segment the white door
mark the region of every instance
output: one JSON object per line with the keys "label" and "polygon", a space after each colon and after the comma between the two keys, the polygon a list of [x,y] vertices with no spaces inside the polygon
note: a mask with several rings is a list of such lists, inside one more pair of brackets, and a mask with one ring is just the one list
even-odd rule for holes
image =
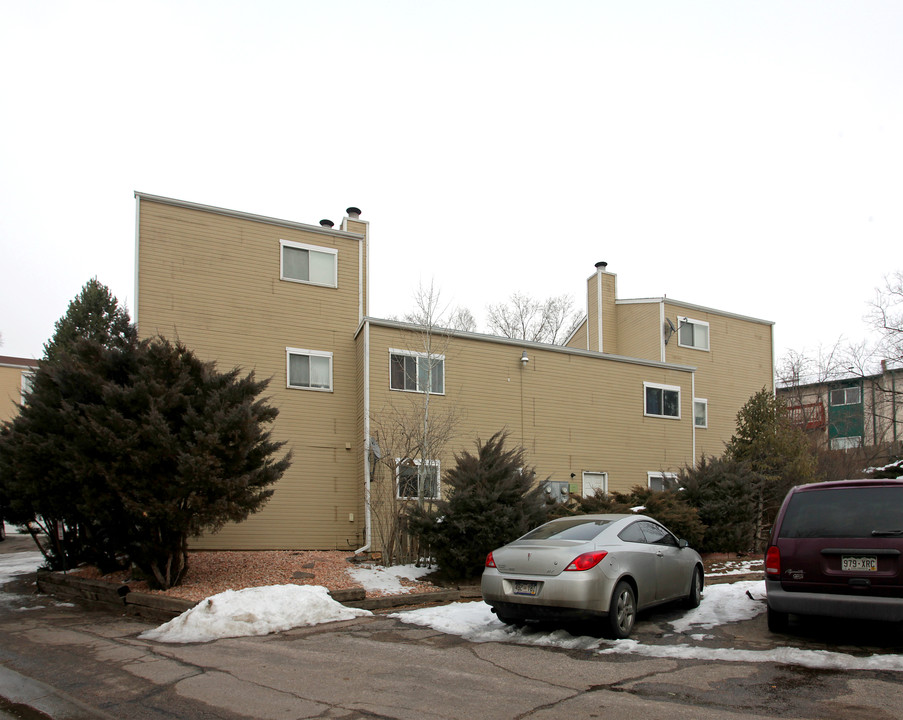
{"label": "white door", "polygon": [[582,493],[584,497],[590,497],[594,495],[597,489],[607,494],[607,473],[603,472],[582,472],[583,488]]}

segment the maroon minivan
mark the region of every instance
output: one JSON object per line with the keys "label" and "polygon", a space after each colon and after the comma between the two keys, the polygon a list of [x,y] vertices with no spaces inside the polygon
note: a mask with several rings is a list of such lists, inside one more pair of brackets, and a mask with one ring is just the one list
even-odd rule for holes
{"label": "maroon minivan", "polygon": [[787,495],[777,516],[765,560],[765,573],[769,630],[776,632],[786,629],[789,614],[886,621],[903,621],[903,480],[848,480],[796,486]]}

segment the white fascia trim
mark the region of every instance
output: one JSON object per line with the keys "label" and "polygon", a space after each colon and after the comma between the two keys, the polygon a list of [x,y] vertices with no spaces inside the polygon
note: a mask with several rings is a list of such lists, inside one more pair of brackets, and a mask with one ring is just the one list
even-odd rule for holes
{"label": "white fascia trim", "polygon": [[369,323],[364,321],[362,340],[364,346],[363,351],[363,426],[364,436],[363,448],[364,456],[363,460],[364,484],[364,516],[365,520],[364,535],[364,545],[354,551],[355,555],[369,550],[372,544],[371,535],[371,487],[370,483],[371,469],[370,465],[371,451],[370,390],[370,365],[369,358],[370,332]]}
{"label": "white fascia trim", "polygon": [[603,290],[602,281],[602,271],[600,270],[596,274],[597,282],[597,286],[596,290],[597,294],[597,327],[598,349],[599,352],[603,352],[603,301],[602,294]]}
{"label": "white fascia trim", "polygon": [[289,228],[302,230],[307,232],[338,237],[351,238],[359,240],[365,237],[358,233],[302,223],[265,216],[179,200],[135,191],[135,195],[139,200],[143,199],[151,202],[200,211],[234,218],[247,220]]}
{"label": "white fascia trim", "polygon": [[[619,362],[650,367],[665,368],[685,372],[694,372],[697,368],[693,366],[669,363],[608,353],[604,354],[599,352],[557,345],[521,340],[486,334],[441,329],[441,334],[448,338],[476,340],[496,344],[514,346],[518,348],[518,358],[522,349],[530,349],[589,357],[594,357],[604,361]],[[355,333],[355,337],[360,333],[364,322],[368,322],[375,326],[418,332],[423,332],[424,326],[407,322],[371,317],[366,317]]]}
{"label": "white fascia trim", "polygon": [[135,195],[136,199],[135,235],[134,242],[135,263],[134,270],[134,293],[132,322],[136,327],[138,326],[139,308],[139,261],[140,256],[139,252],[140,246],[140,215],[141,197],[136,191]]}
{"label": "white fascia trim", "polygon": [[685,309],[714,314],[719,316],[742,320],[750,322],[772,326],[776,323],[773,321],[752,317],[699,305],[697,305],[666,297],[655,297],[651,298],[621,299],[616,299],[616,304],[649,304],[663,302]]}

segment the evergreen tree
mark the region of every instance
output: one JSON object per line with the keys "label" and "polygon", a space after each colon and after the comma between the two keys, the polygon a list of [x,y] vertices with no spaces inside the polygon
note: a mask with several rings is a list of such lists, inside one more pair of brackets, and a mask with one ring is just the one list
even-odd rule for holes
{"label": "evergreen tree", "polygon": [[268,428],[279,412],[259,397],[268,384],[234,370],[220,374],[212,363],[204,363],[182,344],[173,344],[161,338],[139,341],[127,315],[106,288],[91,280],[57,325],[57,332],[47,346],[20,414],[0,427],[0,497],[10,521],[29,525],[51,568],[64,569],[86,560],[106,572],[126,560],[140,568],[151,583],[164,588],[178,583],[187,569],[187,538],[219,529],[227,521],[240,521],[263,506],[273,492],[268,487],[286,471],[291,457],[274,458],[284,443],[273,442]]}
{"label": "evergreen tree", "polygon": [[764,388],[751,397],[738,413],[736,431],[726,446],[724,456],[725,460],[745,463],[756,477],[753,489],[756,551],[764,549],[773,521],[788,490],[795,485],[810,483],[816,480],[816,457],[803,431],[790,422],[785,406],[768,389]]}
{"label": "evergreen tree", "polygon": [[76,298],[71,301],[64,316],[55,323],[54,335],[44,346],[44,361],[54,361],[60,353],[80,339],[92,339],[108,347],[122,346],[128,343],[134,331],[128,312],[120,307],[117,299],[106,286],[99,282],[95,277],[85,284]]}
{"label": "evergreen tree", "polygon": [[705,532],[702,541],[697,549],[704,552],[725,552],[744,553],[752,551],[756,545],[756,524],[755,520],[756,492],[761,480],[746,464],[732,460],[703,456],[695,467],[686,467],[680,472],[679,480],[684,501],[696,508],[700,519],[705,526]]}
{"label": "evergreen tree", "polygon": [[431,509],[414,508],[411,515],[411,529],[432,552],[442,572],[451,579],[472,578],[481,573],[488,552],[515,539],[543,522],[547,515],[542,488],[535,481],[535,469],[527,467],[524,448],[505,449],[507,434],[500,430],[484,443],[477,439],[475,455],[465,451],[455,457],[456,465],[444,474],[445,499],[437,501]]}
{"label": "evergreen tree", "polygon": [[634,513],[651,517],[664,525],[680,539],[686,539],[691,546],[698,549],[704,540],[705,527],[696,508],[689,503],[681,490],[668,490],[658,491],[638,485],[625,493],[614,492],[608,493],[597,489],[593,495],[584,497],[570,496],[574,502],[570,507],[559,505],[552,509],[551,514],[557,516],[588,514],[625,514]]}

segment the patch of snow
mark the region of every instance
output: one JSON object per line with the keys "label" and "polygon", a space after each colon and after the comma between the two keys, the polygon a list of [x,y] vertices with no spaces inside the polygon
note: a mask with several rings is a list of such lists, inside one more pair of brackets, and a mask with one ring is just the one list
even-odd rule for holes
{"label": "patch of snow", "polygon": [[417,590],[412,587],[403,585],[399,580],[406,579],[415,581],[434,571],[434,568],[411,565],[394,566],[390,567],[363,565],[346,571],[349,575],[367,591],[381,591],[391,594],[405,594]]}

